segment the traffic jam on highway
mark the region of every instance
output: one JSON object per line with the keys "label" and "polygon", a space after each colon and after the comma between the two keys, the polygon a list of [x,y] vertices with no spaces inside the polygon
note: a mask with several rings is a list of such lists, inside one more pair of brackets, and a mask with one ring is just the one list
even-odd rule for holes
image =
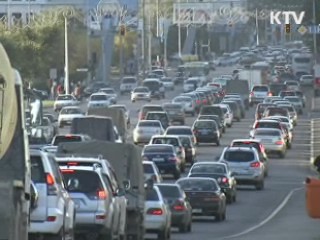
{"label": "traffic jam on highway", "polygon": [[[123,77],[119,88],[113,88],[102,82],[94,82],[84,90],[84,100],[80,101],[73,96],[64,94],[57,96],[53,109],[44,109],[41,141],[30,140],[32,188],[36,200],[32,205],[29,234],[32,240],[41,237],[56,239],[135,239],[140,240],[155,234],[158,240],[177,239],[188,239],[187,235],[197,237],[194,232],[207,231],[199,226],[203,224],[209,229],[225,221],[231,229],[232,223],[228,221],[229,209],[241,209],[245,201],[262,191],[273,174],[270,164],[274,161],[284,161],[291,148],[294,148],[295,128],[299,126],[300,116],[304,114],[307,100],[301,85],[313,85],[310,65],[312,57],[307,48],[295,42],[286,48],[274,47],[244,47],[229,55],[225,55],[211,62],[185,62],[177,68],[167,70],[153,66],[144,79],[131,76]],[[26,124],[31,126],[35,112],[26,112]]]}

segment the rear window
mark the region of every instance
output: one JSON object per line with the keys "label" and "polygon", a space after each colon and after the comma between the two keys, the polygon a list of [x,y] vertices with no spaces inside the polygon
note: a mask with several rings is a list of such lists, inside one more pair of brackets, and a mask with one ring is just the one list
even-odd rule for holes
{"label": "rear window", "polygon": [[226,171],[225,167],[220,164],[200,164],[202,165],[197,165],[192,168],[191,173],[195,174],[196,173],[200,173],[217,174],[222,174],[226,173]]}
{"label": "rear window", "polygon": [[102,183],[100,178],[98,174],[96,172],[92,171],[79,170],[61,169],[62,173],[64,177],[64,179],[68,187],[68,192],[75,192],[87,194],[97,194],[97,192],[103,189]]}
{"label": "rear window", "polygon": [[153,174],[154,172],[154,170],[151,164],[143,164],[144,173],[149,174]]}
{"label": "rear window", "polygon": [[268,92],[269,90],[267,86],[254,86],[252,90],[253,91],[258,91],[261,92],[259,91],[264,92]]}
{"label": "rear window", "polygon": [[247,151],[226,151],[224,155],[224,159],[229,162],[250,162],[254,160],[255,159],[254,154],[253,152]]}
{"label": "rear window", "polygon": [[190,137],[180,137],[180,140],[183,145],[188,145],[190,148],[192,145],[192,143]]}
{"label": "rear window", "polygon": [[164,113],[153,113],[149,112],[149,114],[148,112],[146,117],[147,121],[148,119],[157,120],[167,119],[167,115]]}
{"label": "rear window", "polygon": [[108,99],[108,96],[104,95],[95,95],[91,96],[90,100],[93,101],[103,101]]}
{"label": "rear window", "polygon": [[153,140],[153,144],[167,144],[175,146],[179,146],[179,143],[177,139],[175,138],[154,138]]}
{"label": "rear window", "polygon": [[56,146],[61,143],[70,142],[81,142],[82,140],[83,139],[79,136],[56,136],[54,141],[53,144],[55,146]]}
{"label": "rear window", "polygon": [[183,105],[177,104],[174,104],[170,105],[164,105],[164,109],[166,110],[170,110],[179,111],[183,109],[182,106]]}
{"label": "rear window", "polygon": [[216,107],[210,106],[212,107],[205,107],[201,108],[200,114],[203,115],[219,115],[219,117],[222,112],[222,109],[220,107]]}
{"label": "rear window", "polygon": [[165,153],[163,152],[171,153],[173,152],[173,148],[169,146],[146,146],[144,150],[144,153]]}
{"label": "rear window", "polygon": [[176,186],[170,186],[158,185],[158,187],[164,198],[179,198],[181,197],[181,193],[178,187]]}
{"label": "rear window", "polygon": [[124,78],[122,81],[122,83],[127,84],[135,84],[136,83],[136,79],[132,78]]}
{"label": "rear window", "polygon": [[46,183],[46,175],[44,171],[43,163],[42,162],[42,158],[39,156],[31,156],[31,178],[34,183]]}
{"label": "rear window", "polygon": [[146,199],[144,200],[149,201],[159,201],[159,197],[158,194],[155,189],[150,189],[152,190],[147,190],[146,193]]}
{"label": "rear window", "polygon": [[150,121],[151,122],[147,121],[142,121],[144,122],[139,122],[138,125],[140,127],[160,127],[160,122]]}
{"label": "rear window", "polygon": [[248,141],[244,142],[233,142],[232,146],[241,147],[255,147],[253,148],[257,149],[258,152],[260,152],[260,144],[256,142],[253,142]]}
{"label": "rear window", "polygon": [[285,92],[281,92],[280,95],[281,97],[288,96],[296,96],[296,92],[287,91]]}
{"label": "rear window", "polygon": [[194,126],[196,128],[201,128],[199,129],[204,128],[216,128],[216,126],[213,121],[197,121]]}
{"label": "rear window", "polygon": [[190,178],[192,179],[187,179],[179,181],[178,182],[178,183],[183,190],[186,191],[216,191],[218,188],[214,181],[208,180],[198,179],[194,179]]}
{"label": "rear window", "polygon": [[280,124],[281,123],[275,122],[258,122],[255,126],[255,128],[279,128]]}
{"label": "rear window", "polygon": [[286,82],[286,85],[290,85],[294,86],[298,85],[298,82],[290,81],[291,82]]}
{"label": "rear window", "polygon": [[273,108],[271,109],[266,109],[266,112],[267,116],[270,116],[279,114],[285,116],[287,115],[287,110],[285,109],[277,108]]}
{"label": "rear window", "polygon": [[279,136],[281,135],[279,131],[268,131],[258,130],[255,132],[255,136]]}
{"label": "rear window", "polygon": [[61,110],[61,114],[81,114],[81,110],[77,108],[65,108]]}
{"label": "rear window", "polygon": [[177,135],[192,135],[192,130],[190,129],[173,128],[172,128],[168,128],[170,129],[167,129],[166,134]]}
{"label": "rear window", "polygon": [[163,108],[159,106],[147,106],[149,107],[144,107],[142,111],[144,113],[155,111],[163,111]]}

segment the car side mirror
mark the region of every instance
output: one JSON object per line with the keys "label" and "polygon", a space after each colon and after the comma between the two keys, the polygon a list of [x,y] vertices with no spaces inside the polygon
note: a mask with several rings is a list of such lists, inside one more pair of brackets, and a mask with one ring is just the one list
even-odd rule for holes
{"label": "car side mirror", "polygon": [[130,180],[124,180],[123,183],[124,190],[126,191],[130,190],[131,186],[131,184]]}
{"label": "car side mirror", "polygon": [[30,187],[30,206],[31,210],[33,210],[37,207],[39,195],[38,191],[36,187],[33,182],[31,182]]}

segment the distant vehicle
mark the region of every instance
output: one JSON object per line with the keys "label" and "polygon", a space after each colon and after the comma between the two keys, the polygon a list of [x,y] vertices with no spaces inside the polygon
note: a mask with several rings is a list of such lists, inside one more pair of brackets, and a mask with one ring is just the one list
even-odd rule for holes
{"label": "distant vehicle", "polygon": [[105,82],[100,81],[97,81],[93,82],[88,86],[84,89],[84,95],[87,97],[94,93],[98,92],[101,88],[108,88],[109,86],[109,84]]}
{"label": "distant vehicle", "polygon": [[106,94],[103,92],[99,92],[91,95],[88,104],[88,108],[96,108],[107,107],[111,105],[112,104],[112,100],[110,96],[111,95]]}
{"label": "distant vehicle", "polygon": [[313,58],[312,54],[294,54],[292,57],[292,66],[293,74],[296,76],[300,77],[301,75],[310,74],[312,73],[313,63]]}
{"label": "distant vehicle", "polygon": [[186,124],[185,123],[185,114],[184,109],[182,105],[177,103],[167,103],[163,104],[163,106],[164,109],[167,113],[171,123],[178,122],[182,125]]}
{"label": "distant vehicle", "polygon": [[139,114],[139,120],[144,120],[148,112],[153,112],[157,111],[162,112],[164,111],[164,108],[160,105],[152,105],[146,104],[148,105],[145,105],[140,109]]}
{"label": "distant vehicle", "polygon": [[131,93],[131,101],[134,102],[138,100],[144,100],[150,102],[151,100],[151,93],[149,89],[150,88],[144,87],[136,87]]}
{"label": "distant vehicle", "polygon": [[72,122],[74,118],[84,117],[84,114],[80,108],[78,107],[72,106],[74,107],[65,107],[60,111],[58,119],[58,124],[60,128],[62,128],[66,125],[70,125]]}
{"label": "distant vehicle", "polygon": [[56,135],[53,139],[51,144],[54,146],[58,146],[60,143],[75,142],[84,142],[93,140],[87,135],[79,134],[66,134],[64,135]]}
{"label": "distant vehicle", "polygon": [[286,90],[293,91],[300,90],[300,85],[298,81],[292,80],[290,81],[285,81]]}
{"label": "distant vehicle", "polygon": [[124,77],[121,81],[120,88],[120,94],[123,95],[125,93],[129,93],[135,89],[137,86],[138,88],[138,83],[137,79],[133,76],[128,76]]}
{"label": "distant vehicle", "polygon": [[193,125],[192,128],[197,141],[197,143],[214,143],[218,146],[220,146],[220,132],[217,123],[213,120],[196,120]]}
{"label": "distant vehicle", "polygon": [[197,143],[191,127],[187,126],[171,126],[167,128],[164,134],[167,135],[174,135],[185,136],[189,136],[194,144],[196,144]]}
{"label": "distant vehicle", "polygon": [[187,96],[177,96],[179,97],[175,97],[172,101],[172,103],[179,104],[181,104],[183,108],[185,113],[188,114],[192,114],[190,115],[194,116],[196,111],[196,107],[194,102],[192,98],[193,97]]}
{"label": "distant vehicle", "polygon": [[140,120],[137,124],[133,131],[133,140],[135,144],[146,143],[148,143],[153,135],[162,135],[164,132],[164,130],[160,121],[158,120]]}
{"label": "distant vehicle", "polygon": [[172,79],[172,78],[165,77],[160,79],[163,84],[165,89],[168,89],[173,91],[175,87],[174,88],[174,83]]}
{"label": "distant vehicle", "polygon": [[160,98],[165,98],[165,89],[163,84],[159,79],[155,78],[148,78],[144,80],[143,79],[142,86],[146,87],[150,90],[150,94],[151,98],[162,99]]}
{"label": "distant vehicle", "polygon": [[313,85],[314,79],[315,79],[313,75],[302,75],[299,80],[301,85]]}
{"label": "distant vehicle", "polygon": [[253,86],[253,87],[250,94],[249,98],[250,106],[254,106],[252,105],[263,102],[265,98],[271,95],[269,87],[266,85],[255,85],[257,86]]}
{"label": "distant vehicle", "polygon": [[79,103],[75,97],[71,95],[58,95],[54,103],[54,111],[59,111],[64,107],[71,106],[75,106],[79,104]]}
{"label": "distant vehicle", "polygon": [[112,104],[116,104],[117,103],[117,99],[118,97],[116,91],[112,88],[104,88],[100,89],[100,92],[103,92],[109,96],[110,96],[110,100]]}
{"label": "distant vehicle", "polygon": [[165,131],[170,125],[170,121],[168,116],[166,112],[164,111],[149,111],[146,115],[145,120],[158,120],[160,121],[163,128]]}

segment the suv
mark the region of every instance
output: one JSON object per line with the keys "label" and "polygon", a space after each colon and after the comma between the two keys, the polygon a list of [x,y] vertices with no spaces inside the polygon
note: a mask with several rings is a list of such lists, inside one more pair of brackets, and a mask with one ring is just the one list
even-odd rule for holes
{"label": "suv", "polygon": [[268,86],[266,85],[257,85],[253,86],[250,94],[249,99],[250,106],[254,106],[252,105],[263,102],[264,99],[268,96],[269,96],[270,90]]}
{"label": "suv", "polygon": [[131,76],[126,76],[128,77],[124,77],[121,82],[120,87],[120,93],[121,95],[125,93],[129,93],[138,86],[137,81],[137,79],[135,77]]}
{"label": "suv", "polygon": [[166,112],[162,111],[149,111],[146,115],[145,120],[158,120],[160,121],[162,126],[164,130],[168,128],[170,124],[170,121],[168,116]]}
{"label": "suv", "polygon": [[75,224],[75,205],[65,188],[64,181],[59,169],[59,167],[54,158],[54,156],[44,151],[37,149],[30,149],[31,169],[31,178],[38,192],[38,199],[35,207],[30,214],[30,220],[29,235],[30,237],[42,235],[44,238],[51,237],[59,239],[63,239],[68,238],[73,239],[74,228]]}
{"label": "suv", "polygon": [[186,124],[185,123],[185,115],[184,110],[181,104],[170,103],[167,103],[163,104],[163,106],[164,109],[167,113],[169,117],[170,121],[170,122],[175,123],[173,122],[178,122],[182,125]]}
{"label": "suv", "polygon": [[218,115],[223,126],[226,126],[225,119],[225,115],[223,110],[219,104],[214,104],[216,105],[207,106],[203,106],[200,110],[199,116],[200,115]]}
{"label": "suv", "polygon": [[139,112],[139,120],[145,120],[145,118],[148,112],[163,112],[164,110],[162,106],[160,105],[144,105]]}
{"label": "suv", "polygon": [[260,159],[258,151],[253,147],[247,148],[249,147],[226,147],[223,152],[219,159],[219,162],[223,162],[227,163],[232,173],[236,180],[238,185],[244,184],[245,185],[254,185],[258,191],[264,189],[264,181],[265,165]]}
{"label": "suv", "polygon": [[[127,201],[125,197],[125,189],[121,189],[114,170],[110,163],[107,160],[100,157],[95,158],[93,157],[85,157],[63,156],[57,156],[56,160],[61,168],[67,168],[71,166],[84,167],[92,167],[97,166],[101,167],[101,171],[103,175],[103,179],[107,185],[109,185],[113,195],[114,199],[112,203],[114,211],[113,222],[116,223],[113,227],[114,232],[122,237],[126,234],[125,230]],[[81,220],[82,216],[83,216],[81,212],[85,212],[87,209],[77,209],[77,220]]]}
{"label": "suv", "polygon": [[230,147],[254,147],[258,152],[260,157],[260,161],[261,161],[264,163],[265,167],[265,177],[268,176],[269,162],[268,157],[265,151],[265,149],[263,145],[259,139],[235,139],[231,142]]}
{"label": "suv", "polygon": [[67,185],[68,191],[75,203],[77,210],[76,218],[77,226],[77,233],[86,234],[91,237],[95,238],[99,237],[109,239],[113,239],[115,228],[115,220],[114,218],[116,209],[113,208],[114,196],[110,185],[107,181],[102,168],[97,163],[92,166],[78,166],[76,165],[60,166],[61,171],[64,176],[65,181]]}

